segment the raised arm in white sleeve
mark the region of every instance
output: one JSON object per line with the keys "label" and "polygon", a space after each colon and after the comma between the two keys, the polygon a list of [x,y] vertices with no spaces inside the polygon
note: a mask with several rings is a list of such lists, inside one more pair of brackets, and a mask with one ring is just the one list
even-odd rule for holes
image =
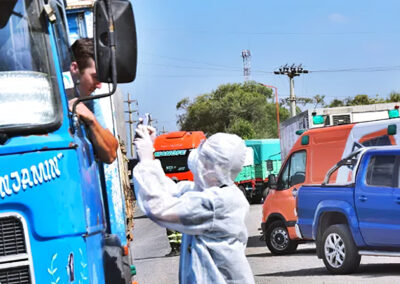
{"label": "raised arm in white sleeve", "polygon": [[194,182],[183,182],[175,183],[170,178],[166,177],[158,160],[147,160],[138,164],[135,168],[133,172],[136,196],[141,210],[155,222],[165,227],[189,234],[199,234],[212,228],[214,219],[214,205],[213,196],[202,191],[193,191],[194,187]]}

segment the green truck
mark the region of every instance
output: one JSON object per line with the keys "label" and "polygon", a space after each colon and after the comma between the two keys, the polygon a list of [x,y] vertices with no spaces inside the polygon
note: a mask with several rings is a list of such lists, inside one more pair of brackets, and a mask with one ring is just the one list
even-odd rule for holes
{"label": "green truck", "polygon": [[260,203],[262,199],[267,193],[266,187],[267,188],[268,177],[271,173],[277,175],[281,166],[280,143],[280,139],[256,139],[252,140],[246,140],[245,142],[247,149],[245,164],[242,170],[236,178],[235,182],[246,197],[250,203]]}

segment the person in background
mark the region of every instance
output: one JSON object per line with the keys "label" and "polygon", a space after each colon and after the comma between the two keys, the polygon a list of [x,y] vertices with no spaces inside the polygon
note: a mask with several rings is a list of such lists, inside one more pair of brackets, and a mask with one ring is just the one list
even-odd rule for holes
{"label": "person in background", "polygon": [[[176,256],[180,255],[180,249],[181,245],[182,235],[180,232],[173,230],[167,228],[166,231],[167,236],[171,250],[166,256],[168,257],[172,256]],[[170,178],[176,183],[180,181],[175,177]]]}
{"label": "person in background", "polygon": [[[70,69],[71,75],[76,85],[79,92],[79,97],[83,97],[90,96],[96,89],[101,88],[101,83],[97,79],[94,57],[94,46],[93,39],[86,38],[82,38],[75,41],[71,47],[74,56],[74,60],[71,64]],[[118,141],[108,129],[99,122],[99,118],[96,118],[93,101],[88,101],[87,106],[83,103],[79,103],[76,108],[76,113],[83,122],[88,130],[89,138],[93,145],[96,156],[100,161],[105,163],[110,164],[116,159],[118,146],[119,145]],[[72,109],[73,105],[77,98],[74,98],[69,101],[70,112]]]}
{"label": "person in background", "polygon": [[181,284],[192,283],[254,283],[254,278],[245,254],[248,235],[245,223],[245,217],[249,209],[249,204],[234,182],[244,163],[246,147],[243,140],[236,135],[221,133],[214,134],[206,140],[190,153],[188,160],[188,165],[194,176],[194,182],[184,181],[176,183],[167,177],[163,171],[159,160],[154,160],[153,153],[153,143],[154,131],[150,131],[146,126],[140,125],[136,131],[138,136],[135,140],[136,149],[140,160],[133,172],[136,196],[141,209],[147,216],[160,225],[183,233],[180,262],[179,279]]}

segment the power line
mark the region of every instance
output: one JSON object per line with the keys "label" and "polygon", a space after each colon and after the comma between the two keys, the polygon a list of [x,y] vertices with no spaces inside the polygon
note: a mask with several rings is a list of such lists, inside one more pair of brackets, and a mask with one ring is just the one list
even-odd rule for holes
{"label": "power line", "polygon": [[344,72],[376,72],[395,71],[399,71],[400,69],[400,65],[396,65],[394,66],[388,66],[372,67],[356,68],[338,69],[334,69],[316,70],[312,70],[309,72],[316,73],[321,73]]}
{"label": "power line", "polygon": [[179,61],[186,62],[196,63],[206,65],[217,67],[226,68],[230,69],[231,68],[236,68],[238,67],[229,66],[218,64],[206,62],[196,60],[181,58],[168,56],[156,54],[149,52],[142,52],[142,53],[150,55],[168,59],[173,60]]}
{"label": "power line", "polygon": [[216,67],[209,67],[191,66],[185,66],[175,65],[156,63],[151,63],[143,62],[142,64],[146,65],[155,66],[167,67],[171,68],[184,69],[206,70],[226,71],[241,71],[241,69],[240,68]]}
{"label": "power line", "polygon": [[[198,66],[192,66],[186,67],[184,66],[153,63],[143,63],[146,65],[155,65],[185,69],[213,70],[219,71],[217,70],[225,71],[227,70],[232,71],[238,71],[243,70],[237,67],[218,64],[182,58],[160,55],[147,52],[142,52],[144,53],[155,56],[172,60],[195,63],[205,65],[211,66],[214,68],[210,68]],[[310,70],[309,73],[324,73],[347,72],[375,72],[400,71],[400,65],[396,65],[392,66],[386,66],[364,67],[354,67],[346,68],[330,69]],[[250,70],[254,73],[273,74],[273,71],[255,69]]]}
{"label": "power line", "polygon": [[222,34],[231,35],[257,35],[280,36],[332,36],[355,35],[377,35],[396,34],[400,34],[400,31],[387,31],[383,32],[377,31],[357,31],[335,32],[299,32],[261,31],[250,32],[246,31],[230,31],[202,30],[164,29],[160,29],[154,28],[156,29],[149,29],[150,32],[165,32],[169,33],[174,32],[186,33],[195,34],[203,34],[218,35]]}
{"label": "power line", "polygon": [[173,78],[205,78],[222,77],[229,78],[236,77],[240,77],[244,76],[242,74],[232,75],[220,74],[222,75],[210,74],[202,74],[184,75],[175,75],[157,74],[137,74],[137,77],[154,77]]}

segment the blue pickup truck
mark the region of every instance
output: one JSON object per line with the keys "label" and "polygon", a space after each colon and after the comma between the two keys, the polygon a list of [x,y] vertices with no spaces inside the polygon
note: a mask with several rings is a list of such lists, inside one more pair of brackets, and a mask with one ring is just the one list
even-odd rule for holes
{"label": "blue pickup truck", "polygon": [[[387,256],[400,256],[400,148],[396,146],[387,146],[376,148],[362,148],[340,161],[328,172],[322,185],[304,185],[299,189],[297,197],[297,207],[298,221],[296,225],[296,231],[302,238],[315,240],[317,248],[317,257],[322,258],[327,269],[334,274],[345,274],[354,272],[358,268],[362,255]],[[330,184],[329,181],[342,166],[349,170],[349,182],[345,184]]]}

